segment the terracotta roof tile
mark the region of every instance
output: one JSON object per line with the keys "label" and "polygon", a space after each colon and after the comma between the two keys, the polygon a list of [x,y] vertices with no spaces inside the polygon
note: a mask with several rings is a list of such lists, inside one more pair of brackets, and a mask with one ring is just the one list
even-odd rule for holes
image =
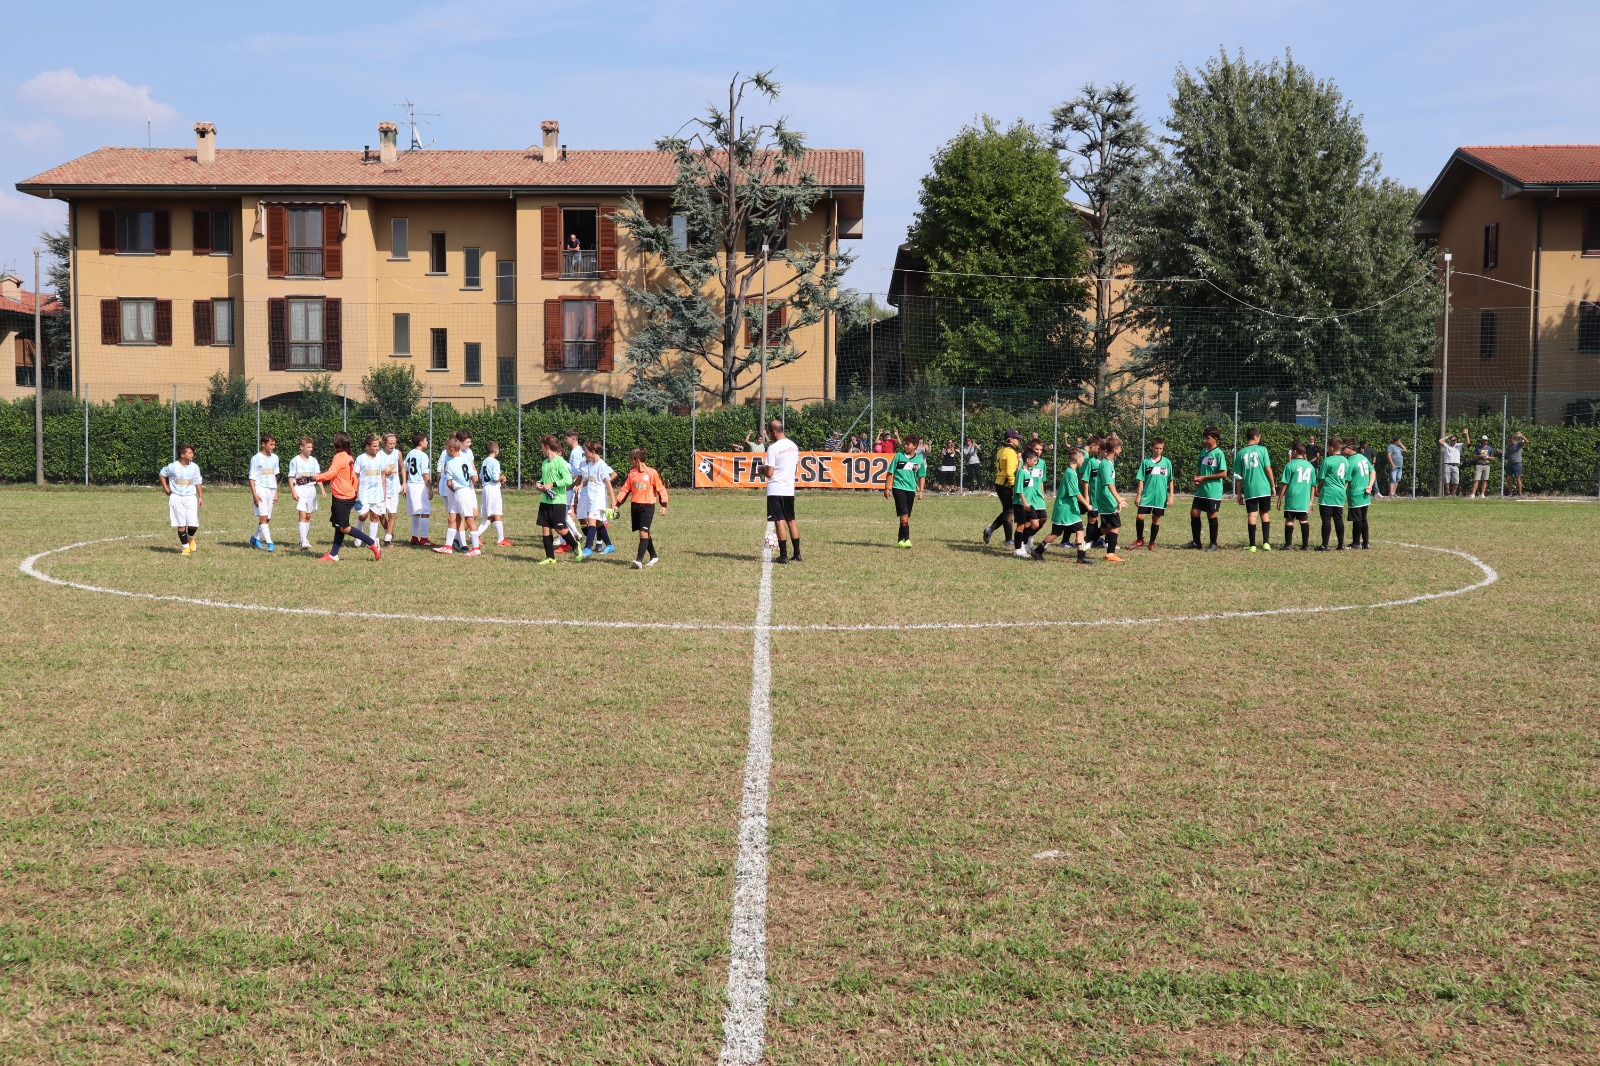
{"label": "terracotta roof tile", "polygon": [[1519,184],[1570,183],[1600,183],[1600,145],[1501,145],[1497,146],[1463,146],[1458,150]]}
{"label": "terracotta roof tile", "polygon": [[[402,153],[395,164],[365,162],[358,151],[271,149],[218,149],[214,163],[198,164],[193,150],[103,147],[17,184],[20,191],[40,193],[47,189],[70,191],[106,187],[177,188],[198,186],[249,189],[299,187],[318,188],[347,187],[407,189],[470,188],[642,188],[671,186],[675,174],[670,154],[652,150],[571,150],[565,162],[544,163],[529,150],[426,150]],[[864,183],[863,152],[858,149],[813,149],[800,166],[827,187],[863,187]]]}
{"label": "terracotta roof tile", "polygon": [[[0,296],[0,312],[9,312],[32,316],[35,309],[35,293],[22,291],[16,299]],[[43,299],[42,313],[47,316],[59,313],[61,308],[54,295],[46,293]]]}

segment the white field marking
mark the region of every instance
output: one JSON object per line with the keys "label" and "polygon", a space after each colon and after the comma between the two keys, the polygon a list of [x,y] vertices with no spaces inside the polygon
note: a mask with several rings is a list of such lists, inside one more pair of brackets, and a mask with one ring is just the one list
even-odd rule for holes
{"label": "white field marking", "polygon": [[[761,1062],[764,1050],[764,1024],[769,1001],[766,974],[766,929],[768,853],[767,816],[772,750],[770,701],[771,679],[770,641],[772,550],[764,545],[754,634],[747,751],[741,795],[726,1006],[723,1022],[724,1040],[718,1063],[742,1066]],[[774,526],[768,522],[769,536]]]}
{"label": "white field marking", "polygon": [[[254,604],[124,590],[65,580],[37,570],[36,564],[45,557],[84,547],[163,535],[141,534],[82,541],[34,554],[19,563],[19,571],[40,581],[82,591],[136,599],[283,615],[387,621],[480,624],[532,627],[559,625],[628,630],[747,632],[763,628],[769,632],[844,632],[966,630],[1104,626],[1140,626],[1343,612],[1401,607],[1473,593],[1498,582],[1500,573],[1475,555],[1449,548],[1401,542],[1381,542],[1400,547],[1455,556],[1477,567],[1482,576],[1478,581],[1458,588],[1372,603],[1275,608],[1133,618],[910,623],[906,624],[782,624],[754,625],[734,623],[513,618],[354,611]],[[240,531],[211,531],[211,536]]]}

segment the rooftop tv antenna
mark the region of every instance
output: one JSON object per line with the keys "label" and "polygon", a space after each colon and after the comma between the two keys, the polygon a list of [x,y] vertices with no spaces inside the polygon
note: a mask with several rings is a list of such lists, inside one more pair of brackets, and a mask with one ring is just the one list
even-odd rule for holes
{"label": "rooftop tv antenna", "polygon": [[[410,134],[410,141],[408,150],[420,150],[434,145],[437,141],[431,140],[424,144],[421,138],[418,118],[435,117],[441,117],[436,113],[421,113],[415,111],[415,105],[407,98],[400,106],[405,111]],[[427,123],[421,123],[420,125],[432,125]]]}

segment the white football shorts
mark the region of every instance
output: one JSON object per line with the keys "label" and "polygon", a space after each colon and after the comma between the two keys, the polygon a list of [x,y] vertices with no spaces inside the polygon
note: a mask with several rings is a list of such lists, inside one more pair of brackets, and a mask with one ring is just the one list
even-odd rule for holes
{"label": "white football shorts", "polygon": [[383,496],[362,498],[358,502],[359,513],[380,516],[390,513],[386,508],[386,501]]}
{"label": "white football shorts", "polygon": [[399,511],[399,489],[396,487],[392,489],[386,489],[384,499],[385,513],[391,515],[398,515]]}
{"label": "white football shorts", "polygon": [[194,496],[180,496],[176,494],[169,496],[169,513],[170,523],[173,528],[198,527],[198,498]]}
{"label": "white football shorts", "polygon": [[480,513],[485,516],[496,515],[503,515],[502,487],[498,484],[487,484],[482,487],[482,509]]}
{"label": "white football shorts", "polygon": [[419,478],[407,482],[406,488],[408,513],[412,515],[425,515],[429,514],[431,507],[427,485]]}
{"label": "white football shorts", "polygon": [[258,518],[271,518],[276,498],[276,490],[268,494],[264,494],[260,502],[253,504],[254,515]]}
{"label": "white football shorts", "polygon": [[452,494],[451,512],[466,517],[475,517],[477,513],[477,502],[474,490],[469,486],[464,486],[454,490]]}
{"label": "white football shorts", "polygon": [[306,514],[315,513],[318,509],[318,486],[314,483],[303,485],[295,485],[292,490],[297,511]]}

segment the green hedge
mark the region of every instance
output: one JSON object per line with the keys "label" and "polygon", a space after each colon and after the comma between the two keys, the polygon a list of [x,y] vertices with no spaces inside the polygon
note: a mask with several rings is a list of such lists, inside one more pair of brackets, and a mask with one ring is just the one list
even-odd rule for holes
{"label": "green hedge", "polygon": [[[91,405],[88,414],[91,483],[151,483],[171,455],[173,407],[164,403],[121,402]],[[1600,427],[1512,426],[1527,435],[1524,476],[1528,491],[1595,495]],[[608,413],[605,437],[614,466],[635,446],[645,446],[670,485],[691,483],[691,419],[619,406]],[[177,406],[177,438],[196,447],[197,461],[212,481],[242,480],[256,446],[254,412],[235,418],[213,418],[203,404],[182,403]],[[923,435],[935,450],[947,439],[960,439],[960,407],[907,395],[880,400],[875,413],[876,428]],[[84,407],[58,401],[46,403],[46,474],[50,481],[82,483],[84,479]],[[0,402],[0,481],[25,482],[34,479],[32,400]],[[1021,411],[971,405],[964,427],[982,446],[986,476],[997,444],[1007,427],[1051,439],[1055,418],[1041,406]],[[480,447],[490,438],[501,442],[503,464],[513,478],[518,467],[516,408],[505,407],[465,414],[436,412],[434,431],[438,439],[458,428],[469,429]],[[523,475],[530,478],[538,466],[540,436],[575,427],[585,439],[602,437],[600,412],[523,411]],[[845,432],[864,405],[853,399],[789,410],[787,417],[790,434],[802,448],[820,448],[830,430]],[[695,440],[701,450],[736,450],[755,426],[756,413],[748,406],[701,413],[694,422]],[[317,454],[326,460],[333,435],[343,426],[341,417],[307,420],[291,412],[262,410],[261,426],[278,437],[282,456],[294,454],[298,437],[307,433],[318,441]],[[1204,422],[1196,416],[1177,415],[1146,427],[1147,436],[1163,435],[1179,471],[1193,470]],[[1414,463],[1419,493],[1431,494],[1438,472],[1437,423],[1424,423],[1418,453],[1408,455],[1403,489],[1408,492]],[[1096,416],[1062,417],[1059,430],[1064,441],[1114,428],[1125,438],[1127,460],[1135,458],[1141,431],[1137,419],[1112,423]],[[1380,452],[1397,435],[1411,448],[1412,424],[1335,423],[1333,433],[1367,440]],[[395,427],[352,415],[348,428],[353,438],[391,428],[400,434],[404,451],[414,431],[428,431],[426,412]],[[1284,423],[1265,423],[1262,440],[1278,459],[1293,439],[1321,431]],[[1499,448],[1499,418],[1451,422],[1452,430],[1488,435]],[[1221,423],[1224,448],[1232,448],[1233,426]],[[867,429],[864,417],[855,430]]]}

